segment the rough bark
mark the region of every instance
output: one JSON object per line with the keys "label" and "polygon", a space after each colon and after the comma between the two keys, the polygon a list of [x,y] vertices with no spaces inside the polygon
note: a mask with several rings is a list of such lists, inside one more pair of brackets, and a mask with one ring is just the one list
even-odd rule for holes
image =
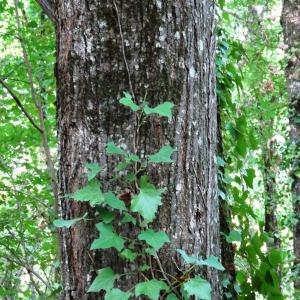
{"label": "rough bark", "polygon": [[285,0],[284,2],[282,14],[282,20],[281,18],[284,34],[284,40],[288,47],[287,54],[288,62],[286,68],[286,76],[289,100],[290,108],[290,131],[291,147],[293,151],[292,166],[292,177],[293,179],[292,188],[295,217],[299,219],[294,228],[294,243],[295,265],[298,265],[298,275],[295,280],[295,288],[300,289],[300,273],[299,269],[300,259],[300,218],[299,220],[300,212],[300,179],[299,175],[300,163],[300,124],[299,120],[300,116],[300,43],[299,45],[300,37],[300,4],[298,0]]}
{"label": "rough bark", "polygon": [[[122,28],[126,58],[135,95],[140,99],[146,95],[151,107],[167,100],[173,101],[176,105],[172,122],[153,117],[142,129],[137,139],[138,153],[155,153],[160,146],[170,144],[178,149],[174,164],[163,167],[157,166],[151,170],[152,179],[160,186],[169,187],[155,226],[170,233],[171,244],[161,257],[162,263],[169,273],[174,274],[178,272],[173,260],[180,266],[180,261],[174,250],[178,248],[184,249],[190,254],[219,255],[219,218],[216,177],[217,108],[215,92],[215,36],[214,1],[116,1]],[[86,183],[84,166],[86,162],[99,162],[103,169],[101,176],[105,189],[115,163],[113,158],[105,156],[104,149],[109,139],[132,148],[135,128],[133,113],[117,104],[121,91],[130,90],[117,14],[112,1],[56,0],[57,24],[57,106],[60,161],[59,165],[60,211],[63,218],[70,219],[88,213],[93,218],[94,210],[87,204],[67,200],[63,195],[75,191]],[[82,222],[69,229],[61,230],[61,266],[63,282],[62,300],[98,299],[99,295],[85,293],[98,267],[110,266],[118,273],[125,267],[113,251],[97,253],[89,251],[90,244],[96,236],[93,222]],[[221,299],[221,290],[217,271],[206,270],[205,274],[212,284],[213,292],[212,299]],[[129,289],[136,278],[127,278],[122,287]]]}

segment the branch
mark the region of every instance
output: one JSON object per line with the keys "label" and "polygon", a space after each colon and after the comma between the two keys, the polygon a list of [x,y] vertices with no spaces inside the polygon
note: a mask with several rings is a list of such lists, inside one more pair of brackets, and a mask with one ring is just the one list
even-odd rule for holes
{"label": "branch", "polygon": [[43,145],[46,157],[46,162],[49,173],[51,179],[51,183],[53,192],[55,199],[55,205],[54,209],[56,214],[58,209],[58,189],[56,177],[56,172],[50,151],[50,147],[49,147],[46,129],[44,118],[43,108],[42,104],[38,98],[35,89],[33,79],[33,73],[26,47],[24,37],[23,37],[18,7],[19,0],[14,0],[15,8],[15,13],[18,32],[18,36],[21,44],[24,62],[27,70],[28,78],[30,87],[31,95],[32,100],[36,107],[38,111],[40,127],[42,130],[41,132]]}
{"label": "branch", "polygon": [[57,21],[54,10],[54,4],[52,0],[36,0],[36,1],[40,6],[45,13],[55,25]]}
{"label": "branch", "polygon": [[42,133],[42,129],[36,124],[30,115],[26,110],[22,104],[19,99],[9,86],[1,79],[0,80],[1,85],[5,88],[15,101],[21,110],[28,119],[33,126],[41,133]]}

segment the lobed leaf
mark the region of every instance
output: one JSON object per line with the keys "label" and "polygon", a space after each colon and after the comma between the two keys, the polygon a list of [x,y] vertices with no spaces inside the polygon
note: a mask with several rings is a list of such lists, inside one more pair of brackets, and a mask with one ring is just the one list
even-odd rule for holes
{"label": "lobed leaf", "polygon": [[149,156],[149,161],[153,163],[171,163],[174,161],[171,159],[171,155],[176,151],[176,149],[169,146],[163,146],[157,153]]}
{"label": "lobed leaf", "polygon": [[207,300],[211,300],[211,287],[209,282],[199,276],[196,276],[196,277],[189,280],[183,284],[184,289],[190,297],[191,296],[195,296],[200,299]]}
{"label": "lobed leaf", "polygon": [[118,101],[122,104],[128,107],[135,112],[139,110],[141,108],[138,105],[133,102],[132,97],[129,93],[125,92],[124,93],[123,92],[124,96],[125,97],[123,97]]}
{"label": "lobed leaf", "polygon": [[100,237],[98,239],[94,240],[91,246],[91,250],[100,249],[105,249],[113,247],[119,251],[120,252],[124,247],[125,240],[118,235],[118,234],[114,232],[111,224],[98,223],[96,226],[100,233]]}
{"label": "lobed leaf", "polygon": [[104,201],[104,196],[100,188],[100,183],[95,180],[90,182],[89,181],[88,185],[83,188],[78,190],[74,193],[69,195],[69,197],[77,201],[83,201],[90,202],[91,205],[95,205],[102,204]]}
{"label": "lobed leaf", "polygon": [[139,194],[134,196],[132,200],[131,208],[133,212],[137,212],[141,214],[143,218],[150,222],[154,219],[156,213],[158,208],[162,203],[161,202],[161,194],[166,190],[164,189],[155,189],[155,187],[151,184],[147,182],[147,176],[143,176],[141,179],[140,184],[140,190]]}
{"label": "lobed leaf", "polygon": [[146,104],[143,110],[146,115],[153,114],[159,114],[157,115],[168,117],[169,121],[171,121],[172,117],[172,109],[174,106],[175,105],[171,102],[168,102],[168,101],[159,105],[154,108],[151,108],[147,105]]}
{"label": "lobed leaf", "polygon": [[157,280],[158,279],[153,279],[145,282],[139,283],[135,286],[135,293],[136,297],[143,295],[147,296],[152,300],[158,300],[160,295],[160,291],[163,290],[164,290],[168,291],[169,289],[165,282]]}
{"label": "lobed leaf", "polygon": [[139,240],[143,240],[152,247],[156,251],[157,251],[166,243],[170,242],[169,238],[165,232],[161,231],[156,232],[151,229],[147,229],[139,234],[138,237]]}
{"label": "lobed leaf", "polygon": [[87,175],[88,179],[88,181],[90,181],[96,177],[97,175],[101,170],[101,166],[99,164],[95,163],[88,163],[84,166],[89,169],[89,171]]}
{"label": "lobed leaf", "polygon": [[97,271],[98,274],[89,288],[87,292],[89,293],[94,292],[98,292],[102,290],[108,291],[112,289],[116,276],[112,269],[110,267],[106,267]]}

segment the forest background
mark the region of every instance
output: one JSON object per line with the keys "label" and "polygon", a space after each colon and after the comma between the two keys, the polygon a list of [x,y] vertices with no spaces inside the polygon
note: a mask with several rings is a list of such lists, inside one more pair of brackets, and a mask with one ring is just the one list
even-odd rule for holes
{"label": "forest background", "polygon": [[[293,238],[293,228],[300,221],[294,212],[291,192],[293,151],[290,141],[289,108],[285,76],[287,60],[285,54],[287,47],[283,40],[283,32],[280,22],[282,7],[282,1],[248,1],[238,0],[226,1],[220,0],[217,11],[218,17],[217,40],[217,87],[222,145],[218,158],[219,174],[219,200],[231,214],[228,232],[222,232],[222,237],[235,251],[234,265],[227,265],[222,261],[225,268],[229,273],[236,272],[236,280],[231,288],[227,277],[223,277],[225,296],[229,299],[238,294],[241,300],[252,294],[258,299],[297,299],[294,283],[299,273],[299,267],[294,265]],[[2,0],[0,6],[0,187],[0,299],[57,299],[61,289],[59,270],[60,262],[57,253],[57,247],[55,201],[53,195],[53,178],[57,164],[56,115],[56,102],[54,69],[55,59],[55,37],[53,24],[35,1],[14,1]],[[270,285],[279,298],[269,297]]]}

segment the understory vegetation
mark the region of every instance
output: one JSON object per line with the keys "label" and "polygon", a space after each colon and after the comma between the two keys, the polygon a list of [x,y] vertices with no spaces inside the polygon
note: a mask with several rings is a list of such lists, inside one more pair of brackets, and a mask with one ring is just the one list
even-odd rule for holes
{"label": "understory vegetation", "polygon": [[[218,171],[218,195],[220,206],[220,236],[222,253],[219,258],[214,255],[195,257],[181,249],[173,249],[185,263],[180,276],[166,272],[160,261],[160,249],[169,243],[169,237],[163,230],[157,230],[156,218],[166,187],[157,186],[151,179],[148,168],[152,163],[167,168],[173,163],[173,155],[180,150],[165,144],[151,153],[132,153],[127,150],[137,141],[126,141],[128,146],[110,140],[106,145],[106,155],[116,157],[115,173],[108,183],[103,181],[101,163],[86,163],[86,184],[83,188],[63,196],[74,201],[85,201],[97,209],[97,218],[92,220],[87,213],[73,219],[64,219],[58,213],[56,202],[58,192],[56,176],[58,167],[56,109],[55,52],[55,27],[34,0],[19,1],[1,0],[0,5],[0,299],[58,299],[62,290],[57,230],[71,227],[79,223],[87,223],[95,225],[99,234],[94,240],[89,251],[113,248],[128,265],[128,271],[117,275],[109,265],[99,269],[87,292],[96,292],[107,300],[146,296],[150,299],[211,299],[211,286],[204,276],[208,272],[219,271],[225,299],[299,299],[299,292],[294,287],[300,267],[295,260],[293,244],[293,228],[300,221],[293,208],[292,186],[294,176],[300,176],[292,165],[294,146],[290,140],[290,110],[285,75],[287,58],[281,23],[282,2],[278,0],[267,1],[255,0],[219,0],[217,9],[216,90],[218,105],[218,152],[216,156]],[[129,86],[116,102],[134,117],[134,139],[138,136],[144,125],[155,118],[172,123],[172,112],[176,108],[171,99],[161,99],[161,105],[151,108],[146,95],[133,95]],[[120,289],[115,283],[133,274],[139,274],[141,281],[125,290]],[[120,234],[119,227],[131,225],[128,236]],[[162,277],[156,280],[156,273]]]}

